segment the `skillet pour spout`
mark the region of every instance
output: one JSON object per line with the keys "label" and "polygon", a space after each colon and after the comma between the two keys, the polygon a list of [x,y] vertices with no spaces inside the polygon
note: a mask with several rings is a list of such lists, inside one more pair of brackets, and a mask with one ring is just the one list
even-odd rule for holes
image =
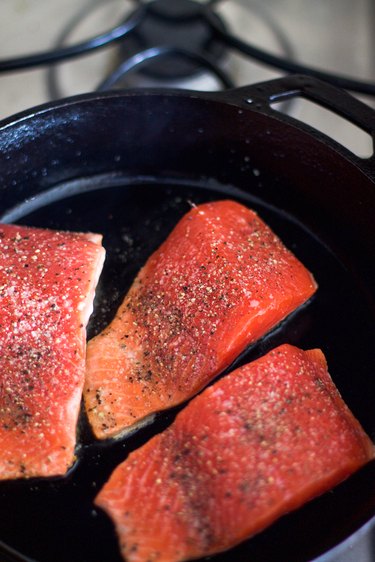
{"label": "skillet pour spout", "polygon": [[[237,359],[236,366],[261,355],[274,346],[287,342],[306,349],[320,347],[326,355],[331,375],[342,396],[369,435],[375,442],[375,300],[374,296],[375,204],[375,157],[360,158],[319,131],[273,109],[275,103],[300,97],[313,101],[361,128],[374,139],[375,112],[346,92],[312,78],[298,75],[226,91],[209,93],[178,90],[144,89],[85,94],[34,108],[0,122],[0,221],[46,227],[103,233],[107,256],[87,336],[92,337],[108,323],[140,267],[192,204],[230,197],[256,210],[314,275],[320,290],[304,308]],[[126,439],[103,444],[95,441],[82,414],[76,464],[66,477],[46,480],[7,481],[0,484],[0,558],[8,561],[61,562],[121,562],[113,529],[104,514],[93,509],[93,498],[116,465],[132,451],[171,423],[176,411],[161,414],[151,426]],[[331,562],[375,559],[375,465],[371,463],[333,490],[285,517],[264,532],[228,552],[213,557],[214,562],[309,561]]]}

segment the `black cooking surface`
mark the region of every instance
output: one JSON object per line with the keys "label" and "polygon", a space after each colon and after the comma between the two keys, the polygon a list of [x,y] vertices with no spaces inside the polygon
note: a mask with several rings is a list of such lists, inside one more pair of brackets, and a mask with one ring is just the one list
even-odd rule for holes
{"label": "black cooking surface", "polygon": [[[249,348],[236,364],[254,359],[276,345],[287,342],[306,349],[320,346],[326,355],[331,375],[347,403],[371,437],[375,439],[373,405],[363,397],[375,396],[375,377],[368,376],[368,365],[375,364],[375,353],[372,334],[374,322],[365,299],[346,265],[341,263],[327,245],[290,216],[244,193],[227,188],[209,189],[203,184],[199,186],[166,184],[140,184],[108,187],[75,194],[53,201],[42,195],[40,208],[22,207],[12,222],[41,227],[99,232],[103,234],[107,257],[97,292],[94,312],[87,330],[90,338],[109,322],[140,267],[165,238],[183,214],[194,204],[230,197],[256,210],[314,275],[319,285],[316,295],[304,306],[258,343]],[[160,414],[155,423],[132,436],[118,441],[95,442],[82,411],[80,423],[76,463],[67,476],[60,478],[2,482],[0,486],[0,539],[23,555],[39,562],[121,562],[112,522],[93,503],[93,499],[114,468],[134,449],[170,424],[179,408]],[[254,562],[307,561],[325,552],[357,529],[375,510],[375,466],[370,464],[335,489],[275,523],[272,527],[231,551],[209,558],[216,562]]]}

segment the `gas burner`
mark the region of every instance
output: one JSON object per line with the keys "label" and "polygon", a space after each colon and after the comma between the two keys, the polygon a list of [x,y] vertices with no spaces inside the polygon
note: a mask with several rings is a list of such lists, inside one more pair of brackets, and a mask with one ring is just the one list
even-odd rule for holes
{"label": "gas burner", "polygon": [[[138,67],[142,76],[158,82],[175,82],[182,81],[184,88],[186,79],[196,77],[204,68],[215,74],[222,86],[229,87],[234,83],[229,74],[221,65],[228,59],[228,53],[233,52],[271,68],[286,73],[300,73],[320,78],[340,87],[362,94],[375,95],[375,85],[369,82],[314,68],[297,62],[285,36],[281,38],[281,30],[276,31],[276,40],[279,44],[279,53],[275,54],[251,43],[251,33],[248,41],[244,40],[231,30],[219,13],[223,4],[235,5],[241,3],[218,0],[209,0],[205,3],[194,0],[156,0],[148,1],[132,0],[131,11],[116,25],[106,32],[69,46],[64,45],[64,41],[76,24],[76,20],[61,36],[56,48],[52,50],[0,61],[0,72],[8,72],[56,64],[82,56],[107,46],[118,44],[117,57],[117,66],[109,76],[99,84],[99,89],[128,85],[122,78]],[[61,97],[59,87],[54,82],[56,72],[49,76],[50,89],[53,97]],[[87,11],[97,6],[100,2],[91,2]],[[254,4],[250,1],[247,8],[252,11]]]}
{"label": "gas burner", "polygon": [[[124,27],[124,35],[121,40],[116,39],[117,47],[110,52],[106,60],[102,60],[101,73],[107,69],[107,75],[100,83],[90,84],[89,90],[101,90],[129,87],[175,87],[199,90],[213,90],[221,88],[230,88],[241,84],[241,75],[244,83],[257,80],[257,69],[251,68],[247,57],[240,58],[232,53],[207,21],[205,11],[210,9],[215,26],[225,34],[240,21],[249,19],[253,35],[261,32],[276,51],[289,58],[294,58],[293,50],[287,38],[274,21],[255,5],[243,8],[235,2],[223,2],[224,10],[213,11],[215,5],[191,0],[156,0],[146,3],[137,3],[122,19]],[[80,66],[76,64],[62,69],[59,65],[50,65],[47,77],[50,99],[58,99],[69,94],[65,85],[80,83],[87,72],[87,65]],[[55,45],[55,53],[63,50],[64,46],[84,23],[104,3],[99,1],[83,10],[72,19],[63,31]],[[121,26],[117,26],[117,33]]]}
{"label": "gas burner", "polygon": [[[226,50],[224,43],[217,39],[214,31],[206,22],[202,15],[202,5],[193,0],[158,0],[149,4],[147,16],[140,23],[126,41],[122,42],[119,47],[119,56],[123,60],[140,52],[163,45],[177,52],[190,52],[201,57],[205,57],[218,66],[222,63]],[[154,79],[160,81],[167,80],[185,80],[201,72],[200,66],[188,59],[172,53],[164,56],[161,60],[154,58],[152,63],[142,72]],[[221,31],[226,32],[226,26],[222,18],[213,13],[215,24]]]}

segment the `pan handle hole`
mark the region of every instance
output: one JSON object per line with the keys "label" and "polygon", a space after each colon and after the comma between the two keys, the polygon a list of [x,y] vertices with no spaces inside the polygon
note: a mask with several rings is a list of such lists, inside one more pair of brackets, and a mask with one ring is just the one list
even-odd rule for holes
{"label": "pan handle hole", "polygon": [[373,141],[371,135],[345,118],[305,98],[297,96],[293,100],[293,105],[285,110],[285,104],[282,100],[271,104],[273,109],[293,117],[306,124],[313,127],[336,141],[356,155],[362,158],[368,158],[372,156],[374,152]]}

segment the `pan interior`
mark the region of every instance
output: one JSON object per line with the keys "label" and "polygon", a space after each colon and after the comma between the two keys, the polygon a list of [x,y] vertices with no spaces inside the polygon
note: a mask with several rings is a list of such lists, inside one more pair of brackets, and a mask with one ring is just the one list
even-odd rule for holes
{"label": "pan interior", "polygon": [[[57,229],[98,232],[103,234],[107,257],[96,295],[95,308],[88,327],[89,339],[105,327],[112,317],[140,267],[165,238],[180,218],[195,204],[213,200],[232,198],[256,210],[275,232],[315,276],[319,286],[317,294],[305,305],[259,342],[251,347],[237,360],[236,365],[256,358],[279,344],[287,342],[306,349],[320,347],[326,355],[331,375],[346,402],[371,437],[375,440],[375,414],[371,399],[375,394],[375,381],[369,372],[375,361],[371,332],[374,321],[355,280],[326,244],[303,226],[296,218],[238,189],[226,186],[150,180],[127,181],[103,178],[88,185],[83,181],[42,195],[39,199],[24,203],[2,218],[20,224]],[[170,424],[179,408],[158,416],[155,423],[126,439],[104,443],[95,443],[82,411],[79,430],[78,461],[66,477],[60,478],[2,482],[0,486],[0,538],[5,543],[36,562],[121,562],[112,525],[105,515],[94,508],[93,498],[116,465],[133,450]],[[375,467],[370,464],[331,492],[311,502],[299,510],[284,517],[263,533],[226,553],[210,558],[218,562],[279,561],[306,561],[322,554],[352,533],[375,513]]]}

